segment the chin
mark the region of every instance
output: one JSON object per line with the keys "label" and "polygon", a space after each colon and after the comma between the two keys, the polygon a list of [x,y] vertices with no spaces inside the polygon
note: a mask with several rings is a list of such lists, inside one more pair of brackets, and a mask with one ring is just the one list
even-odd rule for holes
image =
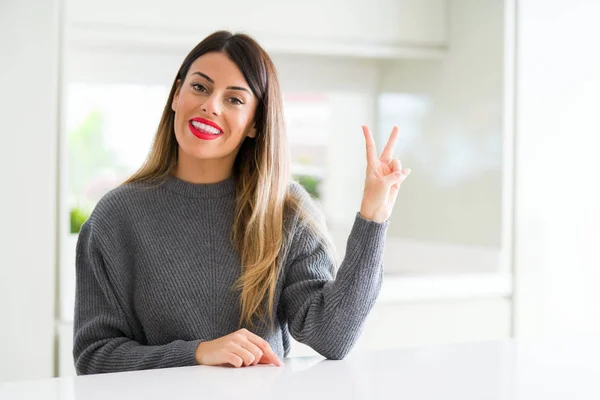
{"label": "chin", "polygon": [[187,154],[187,155],[196,159],[211,159],[220,157],[213,149],[202,148],[201,149],[202,145],[198,146],[194,146],[181,149]]}

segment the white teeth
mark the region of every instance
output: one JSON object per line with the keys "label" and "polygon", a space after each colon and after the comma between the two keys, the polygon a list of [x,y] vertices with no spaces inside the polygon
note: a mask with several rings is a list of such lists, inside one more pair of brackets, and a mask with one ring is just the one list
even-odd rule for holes
{"label": "white teeth", "polygon": [[216,135],[221,134],[221,131],[218,129],[200,122],[196,121],[191,121],[192,125],[199,130],[212,134]]}

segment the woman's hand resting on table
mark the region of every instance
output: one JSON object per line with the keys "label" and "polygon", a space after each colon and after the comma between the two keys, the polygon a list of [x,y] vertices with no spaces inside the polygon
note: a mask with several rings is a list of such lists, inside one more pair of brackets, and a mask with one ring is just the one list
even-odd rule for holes
{"label": "woman's hand resting on table", "polygon": [[219,365],[230,364],[235,367],[250,366],[261,364],[273,364],[280,367],[282,363],[271,348],[268,342],[246,329],[242,329],[222,337],[211,341],[201,342],[197,348],[195,357],[197,364],[215,366]]}

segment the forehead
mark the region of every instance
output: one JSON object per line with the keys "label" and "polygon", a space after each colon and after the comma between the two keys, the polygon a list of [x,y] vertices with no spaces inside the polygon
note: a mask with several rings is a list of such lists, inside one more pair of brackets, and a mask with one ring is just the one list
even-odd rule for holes
{"label": "forehead", "polygon": [[[235,63],[229,59],[229,57],[223,53],[212,52],[203,55],[196,59],[192,64],[188,73],[188,78],[195,72],[201,72],[209,77],[214,81],[215,85],[225,85],[248,86],[248,85],[242,73]],[[194,77],[199,77],[198,75],[194,75]]]}

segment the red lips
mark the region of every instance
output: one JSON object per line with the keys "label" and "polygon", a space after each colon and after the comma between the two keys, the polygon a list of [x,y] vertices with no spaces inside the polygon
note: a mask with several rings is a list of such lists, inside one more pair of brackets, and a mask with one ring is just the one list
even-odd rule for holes
{"label": "red lips", "polygon": [[218,129],[222,134],[223,130],[219,125],[212,121],[200,117],[197,117],[193,118],[189,121],[194,121],[205,124],[212,127]]}

